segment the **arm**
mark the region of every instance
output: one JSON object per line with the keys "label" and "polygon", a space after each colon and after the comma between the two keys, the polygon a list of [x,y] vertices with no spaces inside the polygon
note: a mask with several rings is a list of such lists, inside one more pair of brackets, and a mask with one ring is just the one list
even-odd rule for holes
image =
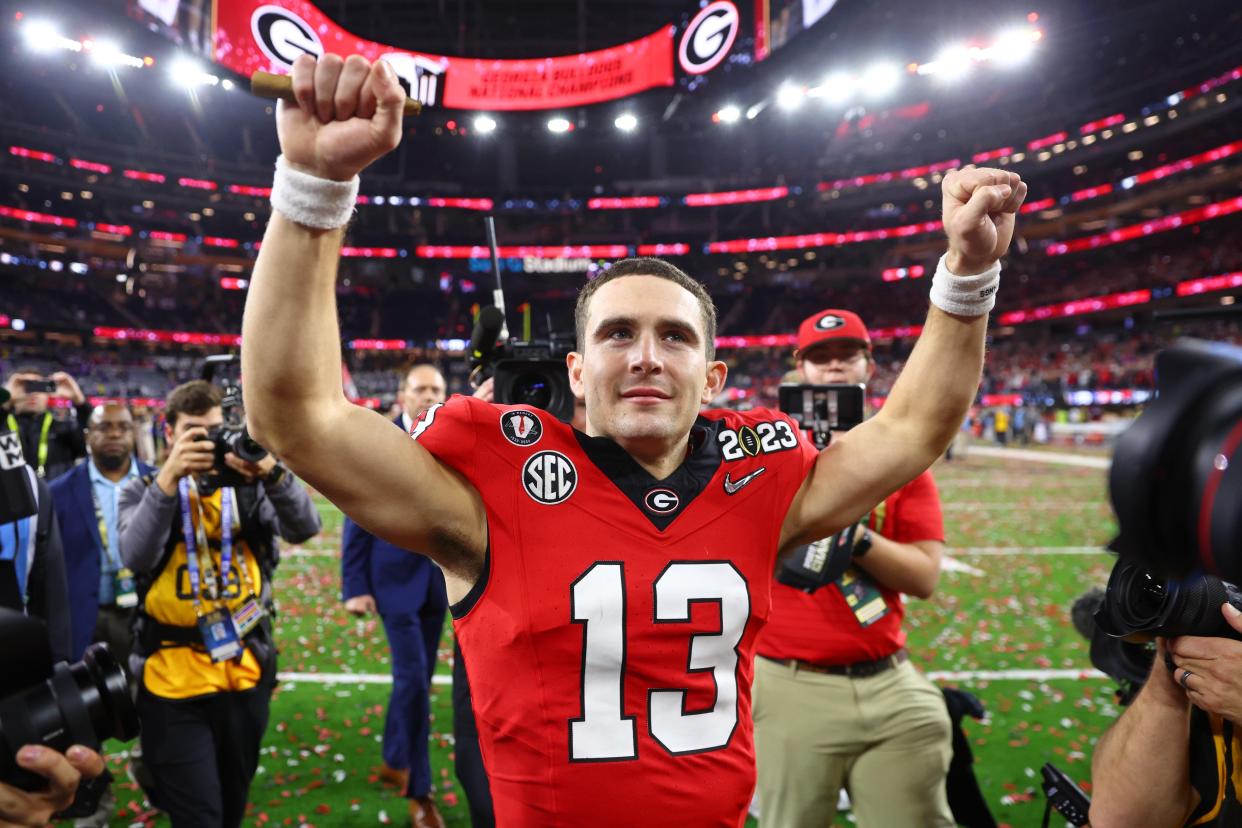
{"label": "arm", "polygon": [[1190,706],[1184,693],[1166,669],[1162,642],[1148,680],[1133,703],[1099,740],[1092,759],[1092,802],[1089,821],[1096,828],[1142,825],[1153,828],[1182,825],[1197,803],[1198,796],[1190,784],[1189,738]]}
{"label": "arm", "polygon": [[865,570],[885,587],[923,599],[931,598],[938,583],[944,548],[943,542],[936,540],[928,540],[903,543],[886,538],[872,530],[872,547],[864,557],[854,559],[854,564]]}
{"label": "arm", "polygon": [[[340,335],[335,304],[335,282],[343,229],[321,230],[303,226],[274,211],[256,264],[243,320],[243,362],[245,405],[251,435],[363,526],[401,548],[426,550],[464,593],[479,575],[486,541],[485,514],[477,490],[378,414],[347,402],[340,380]],[[399,142],[404,94],[391,69],[381,61],[373,67],[363,58],[328,56],[317,63],[306,55],[294,63],[292,75],[299,106],[281,105],[277,126],[285,159],[292,167],[323,179],[348,180]]]}
{"label": "arm", "polygon": [[178,496],[166,494],[155,481],[148,487],[142,479],[129,481],[120,491],[118,497],[118,523],[120,556],[125,566],[137,573],[144,573],[153,569],[162,557],[164,547],[177,515]]}
{"label": "arm", "polygon": [[322,527],[321,518],[306,488],[299,484],[291,473],[285,473],[279,481],[271,488],[264,486],[262,490],[273,509],[274,530],[276,534],[288,543],[303,543],[318,534]]}
{"label": "arm", "polygon": [[[929,310],[924,330],[879,414],[837,438],[822,452],[786,514],[781,537],[782,547],[828,536],[855,521],[878,502],[930,466],[950,442],[975,397],[981,377],[988,316],[953,316],[933,306]],[[969,167],[947,174],[943,184],[943,221],[950,240],[945,263],[950,272],[959,276],[984,273],[1006,252],[1014,229],[1014,218],[1026,193],[1026,185],[1013,173]]]}
{"label": "arm", "polygon": [[45,620],[53,661],[68,661],[72,656],[72,636],[63,545],[58,521],[54,512],[51,494],[45,482],[39,479],[37,528],[35,557],[30,574],[28,591],[30,612]]}
{"label": "arm", "polygon": [[84,430],[89,427],[89,421],[93,411],[93,407],[74,378],[66,372],[55,372],[50,377],[56,384],[56,395],[70,400],[73,404],[76,423],[69,423],[61,432],[60,438],[71,453],[73,460],[87,455]]}

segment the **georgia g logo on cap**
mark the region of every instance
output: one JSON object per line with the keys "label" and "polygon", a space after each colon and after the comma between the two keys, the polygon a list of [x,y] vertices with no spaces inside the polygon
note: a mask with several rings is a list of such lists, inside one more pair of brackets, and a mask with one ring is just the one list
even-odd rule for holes
{"label": "georgia g logo on cap", "polygon": [[815,322],[814,326],[817,330],[828,331],[842,327],[846,321],[841,317],[830,313],[823,316]]}

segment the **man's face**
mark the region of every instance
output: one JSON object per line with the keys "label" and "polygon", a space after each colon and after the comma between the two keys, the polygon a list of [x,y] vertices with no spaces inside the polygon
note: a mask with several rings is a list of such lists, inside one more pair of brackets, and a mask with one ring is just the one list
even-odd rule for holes
{"label": "man's face", "polygon": [[170,428],[165,423],[165,433],[170,445],[191,429],[197,427],[208,429],[214,426],[222,425],[224,421],[221,406],[212,407],[207,413],[198,415],[183,413],[178,416],[175,427]]}
{"label": "man's face", "polygon": [[14,402],[14,408],[17,413],[30,413],[41,414],[47,411],[49,406],[49,393],[39,392],[37,393],[29,393]]}
{"label": "man's face", "polygon": [[446,395],[446,383],[439,371],[430,366],[418,366],[410,370],[404,381],[401,393],[401,403],[404,410],[411,420],[415,420],[432,405],[444,402]]}
{"label": "man's face", "polygon": [[132,416],[126,407],[118,405],[105,405],[96,408],[92,414],[86,434],[86,440],[91,458],[101,470],[112,471],[124,469],[135,449],[135,435]]}
{"label": "man's face", "polygon": [[812,384],[848,384],[867,383],[874,372],[874,365],[864,345],[853,339],[822,342],[811,347],[799,358],[798,368],[805,382]]}
{"label": "man's face", "polygon": [[605,284],[589,301],[583,352],[569,356],[570,381],[575,395],[585,399],[588,435],[610,437],[625,446],[629,443],[670,444],[685,440],[701,407],[723,389],[727,369],[721,361],[708,362],[705,352],[703,324],[699,303],[691,293],[670,280],[649,276],[627,276]]}

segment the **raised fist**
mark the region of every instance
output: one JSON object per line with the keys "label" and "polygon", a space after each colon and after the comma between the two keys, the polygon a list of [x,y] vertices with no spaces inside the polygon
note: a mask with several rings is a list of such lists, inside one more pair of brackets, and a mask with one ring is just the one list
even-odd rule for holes
{"label": "raised fist", "polygon": [[990,168],[979,168],[970,165],[946,174],[942,182],[943,224],[949,239],[949,249],[946,265],[951,273],[961,276],[974,275],[986,271],[1006,252],[1012,239],[1016,215],[1027,193],[1027,186],[1016,173]]}

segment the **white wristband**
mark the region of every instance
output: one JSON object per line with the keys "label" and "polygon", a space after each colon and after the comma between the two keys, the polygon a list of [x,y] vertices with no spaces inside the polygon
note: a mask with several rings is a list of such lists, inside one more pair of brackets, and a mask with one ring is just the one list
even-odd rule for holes
{"label": "white wristband", "polygon": [[293,169],[281,154],[276,161],[276,169],[270,198],[273,208],[291,221],[317,229],[333,229],[341,227],[348,223],[354,211],[359,187],[359,177],[355,175],[351,180],[342,182],[322,178]]}
{"label": "white wristband", "polygon": [[931,285],[930,302],[947,313],[964,316],[979,316],[988,314],[994,307],[1001,269],[999,261],[983,273],[967,276],[958,276],[950,272],[945,263],[946,255],[940,258]]}

